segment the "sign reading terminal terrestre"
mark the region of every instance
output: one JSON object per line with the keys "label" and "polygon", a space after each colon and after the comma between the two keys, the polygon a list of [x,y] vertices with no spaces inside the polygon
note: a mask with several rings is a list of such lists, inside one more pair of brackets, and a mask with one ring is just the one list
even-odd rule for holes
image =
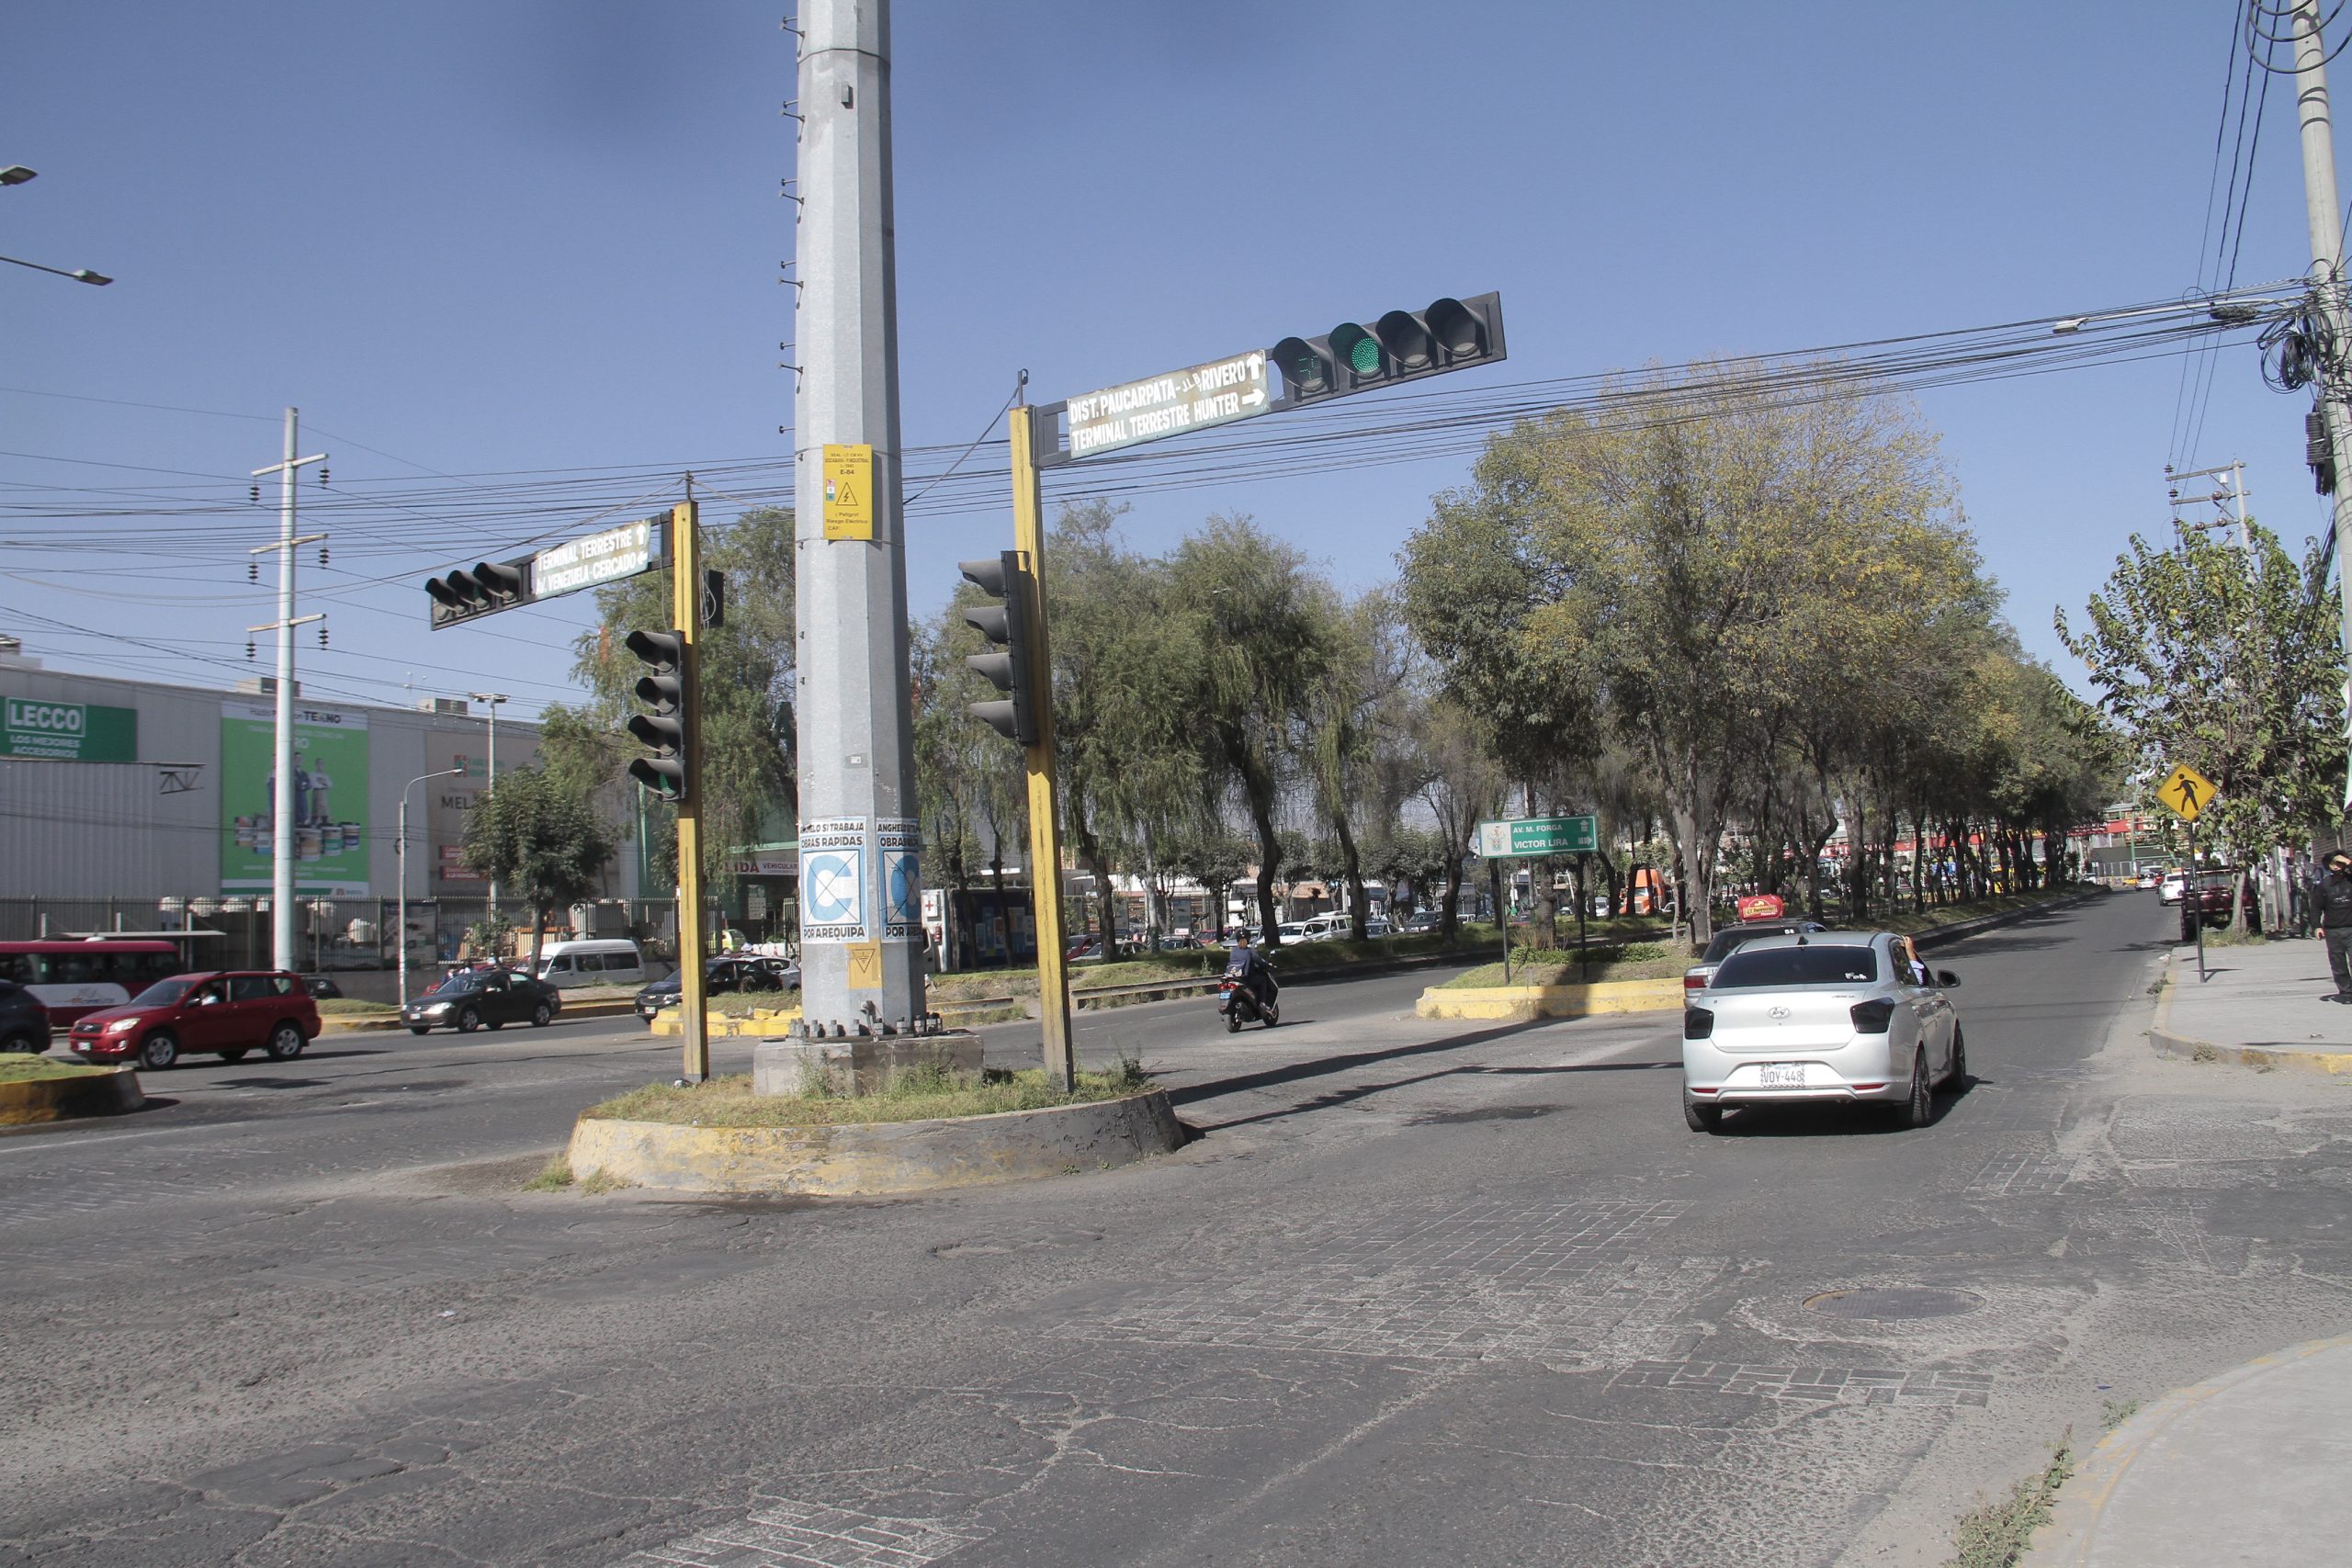
{"label": "sign reading terminal terrestre", "polygon": [[1267,389],[1266,356],[1262,350],[1251,352],[1072,398],[1065,404],[1069,426],[1069,456],[1075,460],[1146,442],[1262,414],[1273,407]]}
{"label": "sign reading terminal terrestre", "polygon": [[534,558],[533,590],[537,597],[543,598],[596,586],[646,571],[651,565],[652,522],[641,520],[581,537],[539,552]]}

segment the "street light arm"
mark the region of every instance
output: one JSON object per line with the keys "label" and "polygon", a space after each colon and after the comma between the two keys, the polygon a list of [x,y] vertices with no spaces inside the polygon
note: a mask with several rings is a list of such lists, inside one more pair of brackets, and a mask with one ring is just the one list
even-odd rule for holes
{"label": "street light arm", "polygon": [[54,267],[9,256],[0,255],[0,261],[36,270],[41,271],[87,284],[103,287],[111,284],[114,278],[85,268],[70,270]]}

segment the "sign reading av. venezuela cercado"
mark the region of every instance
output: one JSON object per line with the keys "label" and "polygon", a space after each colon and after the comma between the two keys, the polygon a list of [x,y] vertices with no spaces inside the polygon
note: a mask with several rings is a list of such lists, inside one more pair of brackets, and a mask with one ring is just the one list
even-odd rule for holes
{"label": "sign reading av. venezuela cercado", "polygon": [[10,695],[0,709],[0,755],[61,761],[130,762],[137,760],[136,709],[40,700]]}

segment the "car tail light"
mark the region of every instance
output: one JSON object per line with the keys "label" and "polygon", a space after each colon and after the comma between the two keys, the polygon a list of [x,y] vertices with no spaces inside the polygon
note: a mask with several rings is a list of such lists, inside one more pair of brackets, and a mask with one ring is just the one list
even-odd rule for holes
{"label": "car tail light", "polygon": [[1857,1032],[1868,1034],[1886,1033],[1890,1028],[1894,1004],[1892,999],[1881,998],[1857,1004],[1850,1009],[1850,1017]]}
{"label": "car tail light", "polygon": [[1699,990],[1706,987],[1707,976],[1697,972],[1689,972],[1683,976],[1683,987],[1686,991]]}
{"label": "car tail light", "polygon": [[1683,1021],[1683,1038],[1688,1039],[1705,1039],[1711,1037],[1715,1016],[1712,1010],[1686,1006]]}

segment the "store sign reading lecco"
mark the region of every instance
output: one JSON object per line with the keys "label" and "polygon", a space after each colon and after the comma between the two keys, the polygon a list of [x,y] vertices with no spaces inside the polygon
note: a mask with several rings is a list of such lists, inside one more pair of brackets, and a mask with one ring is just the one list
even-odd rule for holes
{"label": "store sign reading lecco", "polygon": [[129,762],[137,761],[136,709],[91,705],[47,702],[9,695],[0,715],[0,755],[62,761]]}

